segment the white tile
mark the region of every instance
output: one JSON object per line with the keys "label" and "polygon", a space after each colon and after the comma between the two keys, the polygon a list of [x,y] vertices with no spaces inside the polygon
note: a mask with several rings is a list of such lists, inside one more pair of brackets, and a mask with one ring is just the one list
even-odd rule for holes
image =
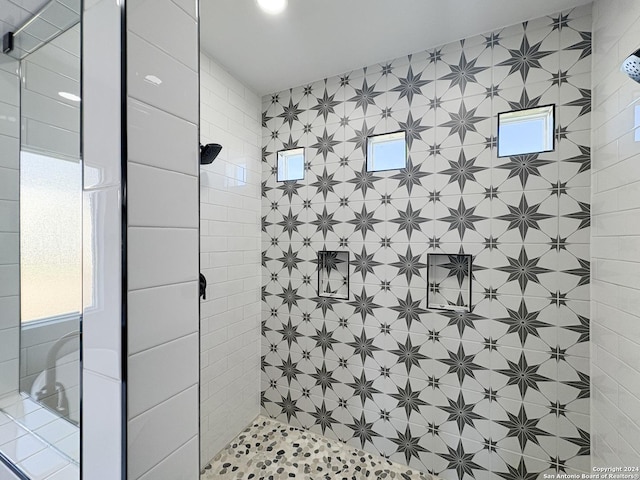
{"label": "white tile", "polygon": [[0,426],[0,445],[11,442],[20,437],[27,435],[27,431],[14,422],[10,422],[4,424]]}
{"label": "white tile", "polygon": [[185,11],[193,18],[197,18],[198,10],[198,0],[172,0]]}
{"label": "white tile", "polygon": [[199,474],[198,461],[198,453],[199,443],[198,438],[194,438],[188,442],[157,465],[148,472],[140,477],[140,480],[192,480],[198,478]]}
{"label": "white tile", "polygon": [[19,202],[16,200],[0,200],[0,231],[9,232],[17,232],[19,229]]}
{"label": "white tile", "polygon": [[120,22],[121,10],[118,4],[110,0],[101,0],[91,7],[85,6],[86,11],[83,17],[83,99],[84,189],[119,185],[121,177],[120,168],[121,135],[120,94],[120,64],[121,60],[120,37]]}
{"label": "white tile", "polygon": [[19,171],[12,169],[0,167],[0,200],[6,200],[17,201],[19,197]]}
{"label": "white tile", "polygon": [[0,69],[0,102],[15,106],[19,105],[20,84],[17,76],[9,72]]}
{"label": "white tile", "polygon": [[83,233],[83,356],[84,368],[98,372],[116,379],[120,379],[121,365],[121,328],[120,324],[121,312],[121,250],[122,246],[120,218],[121,204],[119,187],[101,190],[85,191],[83,212],[85,229]]}
{"label": "white tile", "polygon": [[0,135],[0,167],[15,169],[19,169],[19,152],[20,148],[18,139],[10,136]]}
{"label": "white tile", "polygon": [[198,130],[196,125],[138,101],[129,98],[128,105],[128,133],[130,140],[128,147],[128,156],[130,161],[193,175],[199,175],[199,153]]}
{"label": "white tile", "polygon": [[17,265],[0,265],[0,297],[15,296],[19,294],[19,269]]}
{"label": "white tile", "polygon": [[14,264],[19,263],[19,238],[18,233],[4,233],[0,232],[0,264]]}
{"label": "white tile", "polygon": [[[127,4],[127,29],[136,34],[165,52],[194,71],[198,71],[198,28],[196,20],[185,11],[170,0],[130,0]],[[148,20],[153,17],[153,21]]]}
{"label": "white tile", "polygon": [[[128,378],[129,382],[128,395],[128,415],[130,419],[136,416],[194,385],[199,381],[199,346],[198,335],[195,333],[190,335],[130,356],[128,364]],[[136,318],[129,317],[130,324],[136,322]]]}
{"label": "white tile", "polygon": [[[61,97],[59,92],[65,92],[80,96],[80,76],[72,77],[65,75],[61,71],[61,67],[65,64],[62,58],[58,63],[61,65],[55,65],[50,68],[41,65],[29,55],[23,65],[23,88],[28,91],[35,92],[73,107],[77,110],[78,118],[80,114],[80,103]],[[55,55],[55,52],[66,53],[59,49],[50,48],[48,53]],[[76,49],[79,53],[80,47],[80,40],[78,37]],[[79,65],[80,61],[78,57],[75,62]]]}
{"label": "white tile", "polygon": [[46,444],[32,435],[25,435],[1,445],[0,449],[4,455],[10,459],[14,463],[18,463],[35,454],[47,448]]}
{"label": "white tile", "polygon": [[68,465],[68,466],[48,477],[44,480],[80,480],[80,470],[78,466],[72,465]]}
{"label": "white tile", "polygon": [[19,360],[16,358],[6,362],[0,363],[0,397],[8,394],[17,392],[19,385]]}
{"label": "white tile", "polygon": [[[199,228],[199,200],[198,181],[197,177],[129,162],[128,167],[127,192],[128,226],[161,227]],[[129,141],[136,142],[136,138]]]}
{"label": "white tile", "polygon": [[17,358],[19,349],[18,349],[20,329],[17,323],[14,327],[2,330],[0,330],[0,362],[5,362],[9,360]]}
{"label": "white tile", "polygon": [[195,124],[198,120],[198,97],[196,93],[198,89],[198,74],[136,35],[129,33],[128,38],[128,93],[131,97],[163,110]]}
{"label": "white tile", "polygon": [[187,390],[130,421],[128,429],[128,472],[129,478],[138,478],[162,461],[179,448],[198,434],[198,391],[196,386]]}
{"label": "white tile", "polygon": [[121,410],[121,386],[119,382],[85,370],[83,374],[83,409],[82,426],[83,430],[82,445],[83,480],[110,479],[120,478],[121,474],[122,451],[121,424],[123,412]]}
{"label": "white tile", "polygon": [[69,465],[69,461],[65,459],[59,453],[49,447],[18,463],[19,468],[32,478],[39,479],[44,479]]}
{"label": "white tile", "polygon": [[147,228],[131,227],[128,232],[128,282],[129,290],[139,289],[197,280],[199,275],[198,266],[198,229]]}
{"label": "white tile", "polygon": [[54,125],[42,122],[32,118],[24,118],[25,127],[23,131],[23,145],[27,145],[31,148],[37,151],[46,151],[61,154],[69,157],[80,158],[80,139],[79,132],[66,130],[60,128]]}
{"label": "white tile", "polygon": [[182,284],[139,290],[128,293],[128,316],[136,320],[129,323],[128,332],[129,354],[133,354],[198,331],[198,293],[199,287],[197,282],[191,282]]}
{"label": "white tile", "polygon": [[[54,125],[61,129],[73,132],[79,132],[80,126],[80,110],[75,106],[71,106],[64,102],[30,91],[23,91],[21,97],[21,117],[34,119],[50,125]],[[23,145],[25,143],[23,138]]]}
{"label": "white tile", "polygon": [[10,297],[0,297],[0,330],[2,330],[19,325],[19,296],[12,296]]}

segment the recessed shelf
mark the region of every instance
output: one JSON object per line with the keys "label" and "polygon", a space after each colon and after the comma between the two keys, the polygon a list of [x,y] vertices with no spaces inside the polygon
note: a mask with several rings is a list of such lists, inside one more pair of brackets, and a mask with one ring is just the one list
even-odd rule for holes
{"label": "recessed shelf", "polygon": [[326,251],[318,251],[318,297],[326,297],[349,300],[349,252],[343,251]]}
{"label": "recessed shelf", "polygon": [[464,254],[427,254],[427,283],[428,287],[427,308],[443,310],[464,311],[470,311],[472,307],[471,298],[472,255]]}

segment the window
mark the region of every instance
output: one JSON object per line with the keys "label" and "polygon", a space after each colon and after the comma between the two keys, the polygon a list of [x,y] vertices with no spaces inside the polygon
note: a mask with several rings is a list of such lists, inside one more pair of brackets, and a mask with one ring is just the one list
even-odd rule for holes
{"label": "window", "polygon": [[82,164],[78,161],[65,160],[22,150],[20,164],[20,238],[21,320],[25,322],[64,315],[82,311]]}
{"label": "window", "polygon": [[297,149],[286,150],[278,152],[277,163],[277,182],[304,180],[305,163],[304,152],[304,148],[295,148]]}
{"label": "window", "polygon": [[498,118],[498,157],[502,157],[554,151],[554,105],[541,107],[524,110],[501,113]]}
{"label": "window", "polygon": [[407,162],[406,133],[404,131],[373,136],[367,138],[367,171],[381,171],[405,168]]}

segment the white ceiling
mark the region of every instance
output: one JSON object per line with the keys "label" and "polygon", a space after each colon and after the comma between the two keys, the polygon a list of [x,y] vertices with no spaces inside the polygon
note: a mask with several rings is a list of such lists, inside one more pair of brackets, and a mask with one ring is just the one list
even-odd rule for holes
{"label": "white ceiling", "polygon": [[592,0],[289,0],[288,10],[277,16],[271,16],[261,11],[254,0],[200,0],[201,28],[201,48],[245,84],[261,95],[304,84],[334,75],[510,25],[554,13],[579,5],[588,4]]}

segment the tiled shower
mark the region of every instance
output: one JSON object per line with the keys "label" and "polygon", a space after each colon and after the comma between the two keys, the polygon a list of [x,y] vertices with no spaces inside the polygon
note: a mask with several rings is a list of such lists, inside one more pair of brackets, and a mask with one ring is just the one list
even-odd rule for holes
{"label": "tiled shower", "polygon": [[[269,95],[263,98],[262,259],[262,411],[267,415],[445,478],[515,478],[516,472],[589,472],[589,298],[590,268],[591,6],[530,21]],[[555,151],[498,159],[496,148],[497,114],[555,104]],[[428,253],[473,255],[472,310],[440,311],[427,308],[426,262]],[[380,172],[366,171],[367,136],[406,130],[408,157],[406,168]],[[318,251],[349,252],[349,300],[320,296],[317,289]],[[305,179],[293,182],[277,182],[277,151],[305,147]]]}
{"label": "tiled shower", "polygon": [[[213,8],[219,22],[232,12],[227,3],[190,0],[54,0],[50,5],[75,13],[82,42],[80,75],[69,92],[59,82],[38,80],[54,101],[81,102],[83,304],[81,311],[81,428],[42,413],[19,382],[28,373],[37,379],[57,341],[22,333],[21,282],[20,157],[25,137],[22,62],[0,54],[0,477],[36,480],[104,479],[237,480],[259,470],[285,476],[313,467],[310,478],[362,477],[449,480],[590,478],[606,469],[625,469],[617,479],[640,475],[640,333],[638,293],[640,178],[640,86],[618,70],[624,59],[640,47],[640,1],[602,0],[435,47],[430,42],[411,54],[354,69],[273,92],[258,88],[236,65],[228,70],[205,40]],[[542,153],[500,156],[498,146],[499,114],[547,107],[554,116],[551,147]],[[43,13],[36,0],[0,0],[0,30],[16,29]],[[372,169],[373,143],[388,134],[407,143],[401,167]],[[305,153],[298,180],[283,180],[283,151],[296,158]],[[212,164],[198,165],[198,144],[221,143],[222,152]],[[293,0],[281,15],[265,17],[276,27],[302,4]],[[198,303],[198,272],[209,282]],[[73,438],[73,459],[59,447]],[[336,35],[337,23],[323,26],[323,35]],[[66,118],[43,109],[52,121]],[[60,70],[51,63],[38,70]],[[63,441],[49,441],[43,430]]]}

